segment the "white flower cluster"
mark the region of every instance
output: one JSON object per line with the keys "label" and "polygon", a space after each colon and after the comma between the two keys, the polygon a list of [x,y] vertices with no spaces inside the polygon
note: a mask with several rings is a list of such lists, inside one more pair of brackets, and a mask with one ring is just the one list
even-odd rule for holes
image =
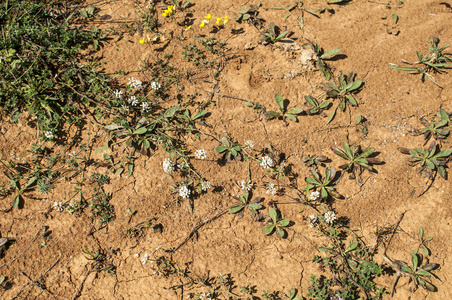
{"label": "white flower cluster", "polygon": [[123,91],[117,90],[113,92],[114,97],[117,98],[122,98],[123,94],[124,94]]}
{"label": "white flower cluster", "polygon": [[149,255],[150,254],[146,253],[140,258],[142,265],[146,265],[149,260]]}
{"label": "white flower cluster", "polygon": [[64,208],[62,204],[62,202],[55,201],[53,205],[53,207],[56,211],[61,212],[65,209]]}
{"label": "white flower cluster", "polygon": [[147,102],[143,102],[141,105],[143,113],[144,112],[148,112],[150,109],[150,107],[148,103]]}
{"label": "white flower cluster", "polygon": [[201,183],[201,187],[202,191],[207,191],[211,186],[210,182],[208,181],[202,181]]}
{"label": "white flower cluster", "polygon": [[54,136],[52,132],[50,131],[46,131],[44,134],[47,139],[52,139]]}
{"label": "white flower cluster", "polygon": [[337,218],[334,212],[333,211],[329,211],[324,214],[324,216],[325,222],[329,224],[332,224]]}
{"label": "white flower cluster", "polygon": [[274,195],[275,193],[276,195],[276,190],[275,185],[274,183],[269,183],[266,185],[267,193]]}
{"label": "white flower cluster", "polygon": [[318,191],[314,191],[310,193],[309,200],[314,201],[316,201],[320,196],[320,192]]}
{"label": "white flower cluster", "polygon": [[157,82],[155,81],[150,83],[151,89],[155,90],[159,90],[161,87],[161,85]]}
{"label": "white flower cluster", "polygon": [[164,172],[168,173],[168,174],[173,172],[174,170],[175,164],[171,159],[167,158],[163,161],[163,168]]}
{"label": "white flower cluster", "polygon": [[266,157],[262,157],[262,160],[260,165],[265,168],[267,169],[273,167],[274,162],[272,158],[268,156],[264,156]]}
{"label": "white flower cluster", "polygon": [[190,195],[191,191],[190,190],[187,186],[184,185],[179,188],[179,196],[184,199],[188,199]]}
{"label": "white flower cluster", "polygon": [[142,86],[142,82],[139,80],[133,77],[129,78],[129,81],[128,86],[137,90],[140,90]]}
{"label": "white flower cluster", "polygon": [[136,106],[140,103],[139,102],[136,97],[137,96],[130,96],[128,100],[127,100],[129,104],[131,104],[132,106]]}
{"label": "white flower cluster", "polygon": [[253,148],[255,145],[254,141],[250,140],[246,140],[248,141],[245,141],[245,146],[248,148]]}
{"label": "white flower cluster", "polygon": [[203,160],[204,159],[207,157],[206,152],[204,149],[199,149],[197,150],[196,150],[194,154],[196,158]]}
{"label": "white flower cluster", "polygon": [[242,190],[246,190],[250,191],[252,188],[253,187],[253,183],[250,181],[246,182],[248,181],[242,180],[241,183],[241,188]]}
{"label": "white flower cluster", "polygon": [[308,223],[311,228],[313,228],[317,226],[318,225],[318,221],[316,216],[314,215],[310,215],[308,219]]}

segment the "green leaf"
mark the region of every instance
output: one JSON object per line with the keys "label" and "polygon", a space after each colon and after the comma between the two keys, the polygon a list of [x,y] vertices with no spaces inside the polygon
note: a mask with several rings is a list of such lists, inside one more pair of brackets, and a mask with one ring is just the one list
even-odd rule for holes
{"label": "green leaf", "polygon": [[328,198],[328,193],[325,187],[322,187],[321,190],[321,194],[323,200],[324,198],[324,200]]}
{"label": "green leaf", "polygon": [[245,207],[241,205],[236,206],[232,207],[229,211],[229,213],[234,214],[240,211]]}
{"label": "green leaf", "polygon": [[345,251],[346,252],[352,251],[354,250],[358,247],[358,243],[357,242],[353,242],[353,243],[349,245]]}
{"label": "green leaf", "polygon": [[328,124],[333,120],[336,113],[337,107],[332,111],[332,112],[328,118],[327,123]]}
{"label": "green leaf", "polygon": [[408,266],[403,264],[403,265],[400,266],[401,270],[408,273],[412,273],[414,271]]}
{"label": "green leaf", "polygon": [[244,103],[246,104],[245,105],[249,107],[254,107],[254,104],[252,102],[248,101]]}
{"label": "green leaf", "polygon": [[438,166],[437,169],[440,174],[440,175],[442,178],[446,178],[446,172],[444,167],[442,166]]}
{"label": "green leaf", "polygon": [[95,6],[93,5],[89,5],[88,8],[87,13],[88,11],[88,15],[93,15],[95,8]]}
{"label": "green leaf", "polygon": [[425,161],[425,162],[430,169],[433,170],[437,167],[435,165],[432,161],[428,159],[426,160]]}
{"label": "green leaf", "polygon": [[346,95],[347,100],[349,101],[352,106],[356,106],[358,105],[356,101],[352,96],[348,95]]}
{"label": "green leaf", "polygon": [[167,118],[173,117],[177,111],[178,111],[180,107],[179,106],[175,106],[170,108],[165,111],[164,116]]}
{"label": "green leaf", "polygon": [[202,111],[197,113],[193,118],[192,120],[195,120],[204,116],[207,112],[206,110],[202,110]]}
{"label": "green leaf", "polygon": [[321,183],[316,180],[315,179],[310,177],[306,177],[305,180],[306,182],[314,185],[321,185]]}
{"label": "green leaf", "polygon": [[419,235],[422,241],[423,238],[424,232],[424,231],[422,227],[419,227]]}
{"label": "green leaf", "polygon": [[318,105],[318,101],[317,103],[316,99],[311,96],[306,96],[304,97],[307,102],[314,107],[317,107]]}
{"label": "green leaf", "polygon": [[284,100],[282,96],[278,93],[276,95],[275,93],[275,98],[277,103],[281,110],[282,111],[284,111]]}
{"label": "green leaf", "polygon": [[147,128],[146,127],[142,127],[137,129],[132,133],[138,135],[139,135],[143,134],[147,132]]}
{"label": "green leaf", "polygon": [[269,215],[275,224],[277,221],[277,212],[276,210],[272,208],[272,209],[269,210]]}
{"label": "green leaf", "polygon": [[450,118],[448,113],[443,109],[441,109],[439,113],[440,117],[444,120],[450,121]]}
{"label": "green leaf", "polygon": [[335,252],[331,249],[326,247],[319,247],[320,252],[321,251],[330,253],[334,253]]}
{"label": "green leaf", "polygon": [[430,255],[430,253],[429,249],[425,246],[423,246],[423,250],[425,254],[426,255]]}
{"label": "green leaf", "polygon": [[215,149],[215,152],[220,153],[221,153],[227,150],[228,148],[228,147],[221,145],[219,147],[218,145]]}
{"label": "green leaf", "polygon": [[285,236],[285,232],[282,228],[276,227],[276,233],[277,237],[282,238]]}
{"label": "green leaf", "polygon": [[359,155],[359,158],[363,158],[367,157],[373,153],[375,152],[375,148],[371,148],[373,147],[366,149],[363,153]]}
{"label": "green leaf", "polygon": [[276,39],[277,40],[278,40],[284,37],[288,34],[288,31],[285,31],[279,35]]}
{"label": "green leaf", "polygon": [[328,51],[319,57],[323,59],[333,56],[341,51],[339,48],[336,48],[332,49]]}
{"label": "green leaf", "polygon": [[421,270],[418,270],[417,269],[416,274],[428,277],[432,276],[433,275],[429,272],[425,270],[419,269]]}
{"label": "green leaf", "polygon": [[279,222],[280,226],[285,227],[289,225],[290,223],[290,221],[286,220],[282,220]]}
{"label": "green leaf", "polygon": [[83,17],[88,18],[88,15],[86,11],[84,10],[80,10],[80,13]]}
{"label": "green leaf", "polygon": [[18,208],[21,200],[21,196],[19,195],[17,195],[14,199],[12,205],[13,208]]}
{"label": "green leaf", "polygon": [[32,185],[37,179],[37,177],[35,176],[31,178],[30,178],[26,185],[22,188],[21,192],[25,191],[28,187]]}
{"label": "green leaf", "polygon": [[107,130],[111,130],[111,131],[121,128],[122,128],[124,127],[117,124],[110,124],[103,127],[107,129]]}
{"label": "green leaf", "polygon": [[95,150],[94,149],[94,153],[96,153],[104,151],[108,149],[108,145],[103,145],[105,146],[100,147]]}
{"label": "green leaf", "polygon": [[398,15],[395,13],[392,15],[392,19],[395,21],[396,25],[399,19]]}
{"label": "green leaf", "polygon": [[254,209],[257,210],[262,208],[262,205],[261,205],[257,203],[252,203],[248,205],[249,207]]}
{"label": "green leaf", "polygon": [[303,109],[298,107],[294,107],[287,111],[287,114],[295,115],[299,114],[303,112]]}
{"label": "green leaf", "polygon": [[332,84],[328,82],[326,82],[326,86],[327,85],[334,90],[340,93],[341,92],[339,88]]}
{"label": "green leaf", "polygon": [[325,101],[321,103],[319,107],[321,109],[323,109],[329,106],[330,102],[329,101]]}
{"label": "green leaf", "polygon": [[268,111],[263,114],[264,119],[268,121],[268,120],[272,120],[272,119],[280,117],[281,115],[280,113],[272,111]]}
{"label": "green leaf", "polygon": [[285,114],[286,117],[295,122],[299,121],[298,120],[295,116],[287,113],[288,114]]}
{"label": "green leaf", "polygon": [[413,270],[416,271],[419,265],[418,266],[419,260],[419,258],[417,254],[411,253],[412,257]]}
{"label": "green leaf", "polygon": [[275,227],[275,225],[270,225],[266,226],[263,230],[263,233],[267,235],[272,233]]}

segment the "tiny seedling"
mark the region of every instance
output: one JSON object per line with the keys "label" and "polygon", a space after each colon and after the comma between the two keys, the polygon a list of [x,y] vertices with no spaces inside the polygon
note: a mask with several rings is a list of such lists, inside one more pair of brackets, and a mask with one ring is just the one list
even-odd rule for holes
{"label": "tiny seedling", "polygon": [[316,43],[314,43],[309,40],[308,39],[309,44],[305,44],[310,47],[316,54],[317,58],[316,62],[317,66],[321,71],[325,77],[325,78],[328,82],[331,78],[332,74],[330,69],[324,60],[331,58],[342,51],[338,48],[334,48],[330,50],[325,52],[323,48],[322,48]]}
{"label": "tiny seedling", "polygon": [[337,184],[340,178],[335,180],[336,174],[336,169],[334,168],[330,169],[326,168],[325,172],[325,176],[323,178],[316,170],[311,170],[312,177],[306,177],[305,180],[308,183],[307,190],[316,189],[314,190],[320,189],[321,196],[323,200],[326,200],[328,197],[330,195],[337,198],[341,198],[340,194],[336,192],[335,188],[333,186]]}
{"label": "tiny seedling", "polygon": [[273,44],[279,41],[285,37],[288,33],[288,31],[281,32],[280,28],[277,26],[272,22],[271,22],[268,29],[264,32],[264,34],[261,39],[260,42],[266,44],[271,43]]}
{"label": "tiny seedling", "polygon": [[424,239],[424,231],[422,227],[419,227],[419,246],[416,251],[416,252],[419,251],[419,248],[422,247],[423,251],[425,254],[426,255],[431,255],[431,251],[430,250],[425,244],[427,242],[432,240],[432,237],[431,237]]}
{"label": "tiny seedling", "polygon": [[239,154],[244,146],[241,145],[236,142],[234,142],[230,141],[227,137],[222,137],[220,140],[223,145],[218,146],[215,148],[215,152],[219,153],[223,153],[223,155],[222,159],[226,159],[229,163],[232,159],[241,158],[240,154]]}
{"label": "tiny seedling", "polygon": [[288,109],[288,101],[285,101],[281,95],[276,93],[275,97],[276,101],[280,110],[280,112],[270,111],[265,112],[263,117],[267,120],[275,119],[276,118],[280,118],[284,121],[287,126],[288,124],[285,119],[286,117],[295,122],[299,121],[298,120],[296,116],[297,115],[303,112],[303,109],[302,109],[298,107],[294,107],[290,109]]}
{"label": "tiny seedling", "polygon": [[240,202],[240,204],[233,207],[229,209],[229,213],[234,214],[238,213],[238,218],[242,218],[246,209],[248,209],[250,215],[254,217],[258,214],[258,209],[262,209],[262,205],[258,203],[264,199],[261,197],[256,197],[253,201],[249,201],[250,194],[249,193],[247,189],[243,190],[242,195],[239,195],[238,199]]}
{"label": "tiny seedling", "polygon": [[331,150],[337,155],[344,159],[349,161],[348,163],[338,167],[352,174],[350,175],[350,179],[356,179],[355,169],[358,169],[358,179],[360,183],[361,181],[360,176],[364,169],[370,171],[374,171],[372,164],[378,164],[383,162],[382,160],[377,158],[369,157],[371,155],[375,152],[375,148],[368,148],[364,151],[361,151],[361,147],[358,145],[350,145],[346,142],[343,143],[343,150],[336,147],[331,147]]}
{"label": "tiny seedling", "polygon": [[330,102],[328,101],[324,101],[319,103],[318,100],[311,96],[305,96],[306,103],[311,106],[314,107],[305,111],[309,115],[317,114],[319,113],[324,116],[326,115],[323,112],[324,109],[327,109],[330,104]]}
{"label": "tiny seedling", "polygon": [[89,246],[84,246],[84,249],[82,249],[82,252],[86,259],[91,260],[99,260],[101,257],[100,251],[93,252],[87,247]]}
{"label": "tiny seedling", "polygon": [[336,84],[328,82],[325,84],[329,87],[326,90],[326,98],[339,99],[340,103],[336,107],[330,115],[328,119],[327,124],[331,122],[335,115],[338,108],[345,112],[346,107],[346,103],[349,102],[353,107],[358,105],[355,99],[352,95],[357,92],[363,83],[360,79],[355,81],[355,75],[352,71],[349,75],[345,75],[341,73],[338,79],[340,84]]}
{"label": "tiny seedling", "polygon": [[422,82],[424,82],[426,77],[430,79],[434,84],[441,88],[442,88],[435,79],[430,73],[447,73],[446,69],[452,67],[452,58],[442,52],[450,46],[443,46],[439,47],[440,39],[434,36],[431,41],[427,39],[427,41],[430,45],[429,51],[427,54],[423,55],[416,51],[419,61],[412,63],[402,60],[405,64],[412,65],[422,65],[419,67],[401,67],[391,63],[389,65],[391,68],[404,71],[408,71],[412,74],[420,74]]}
{"label": "tiny seedling", "polygon": [[318,166],[324,166],[324,162],[328,161],[328,157],[324,156],[319,156],[315,155],[311,156],[309,155],[306,157],[302,158],[302,162],[304,162],[307,167],[313,167],[314,170],[316,170]]}
{"label": "tiny seedling", "polygon": [[367,121],[365,117],[364,118],[361,114],[357,114],[356,119],[356,126],[361,130],[365,137],[366,135],[367,137],[368,130],[367,132],[367,127],[365,123]]}
{"label": "tiny seedling", "polygon": [[261,3],[259,2],[255,5],[250,5],[250,8],[245,8],[245,9],[240,6],[240,10],[237,14],[237,18],[233,19],[239,23],[245,22],[247,22],[254,25],[255,26],[260,28],[265,20],[261,17],[259,15],[259,8],[261,7]]}
{"label": "tiny seedling", "polygon": [[262,232],[266,235],[269,235],[276,231],[276,235],[280,238],[284,238],[287,234],[284,228],[284,227],[288,226],[290,222],[287,220],[283,219],[283,217],[279,211],[280,210],[273,209],[273,208],[269,210],[269,217],[270,215],[269,225],[264,228]]}

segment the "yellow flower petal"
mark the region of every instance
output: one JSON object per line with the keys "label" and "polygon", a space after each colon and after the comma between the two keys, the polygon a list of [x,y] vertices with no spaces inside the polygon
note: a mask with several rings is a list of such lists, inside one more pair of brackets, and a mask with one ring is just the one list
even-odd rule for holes
{"label": "yellow flower petal", "polygon": [[226,25],[229,21],[229,20],[228,16],[225,16],[224,19],[224,25]]}
{"label": "yellow flower petal", "polygon": [[222,18],[216,18],[216,24],[218,25],[222,25],[221,22],[222,24],[221,19]]}
{"label": "yellow flower petal", "polygon": [[211,19],[211,14],[208,14],[208,15],[203,18],[209,20]]}
{"label": "yellow flower petal", "polygon": [[186,31],[190,30],[191,26],[192,25],[188,26],[185,30]]}
{"label": "yellow flower petal", "polygon": [[144,38],[138,41],[140,42],[138,43],[145,44],[145,38]]}
{"label": "yellow flower petal", "polygon": [[198,26],[200,27],[201,27],[201,28],[205,26],[205,23],[204,22],[200,22],[202,23]]}

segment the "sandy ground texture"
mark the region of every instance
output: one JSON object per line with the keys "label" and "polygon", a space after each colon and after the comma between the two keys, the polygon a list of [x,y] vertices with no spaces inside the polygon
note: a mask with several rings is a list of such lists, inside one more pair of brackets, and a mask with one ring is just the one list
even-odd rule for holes
{"label": "sandy ground texture", "polygon": [[[240,8],[255,4],[249,1],[218,1],[196,0],[187,8],[194,23],[190,31],[161,15],[168,3],[156,2],[161,30],[165,30],[164,42],[143,44],[138,41],[147,35],[137,30],[138,13],[146,9],[147,1],[112,0],[95,3],[100,15],[110,14],[112,23],[96,24],[104,30],[129,28],[120,39],[116,36],[105,42],[99,53],[107,74],[122,69],[130,73],[117,79],[123,84],[132,76],[146,83],[153,81],[151,72],[143,70],[143,61],[154,61],[167,53],[172,55],[170,62],[180,74],[191,73],[190,81],[183,77],[169,89],[168,97],[160,102],[163,107],[176,106],[178,94],[194,95],[194,103],[215,103],[205,108],[210,113],[201,129],[208,134],[228,137],[242,144],[249,140],[253,141],[255,154],[269,146],[280,155],[280,166],[290,167],[290,176],[275,180],[256,161],[219,163],[220,155],[213,150],[220,144],[207,135],[182,137],[188,150],[206,149],[207,159],[191,159],[192,167],[212,184],[212,188],[191,198],[192,206],[171,192],[170,185],[182,179],[178,173],[170,175],[163,172],[162,163],[169,154],[158,148],[148,156],[136,152],[135,168],[132,176],[111,177],[111,183],[106,185],[116,216],[107,226],[100,226],[88,208],[74,214],[53,209],[54,201],[68,203],[74,195],[74,185],[81,175],[56,182],[50,194],[28,193],[23,208],[1,213],[0,235],[16,241],[0,254],[0,276],[6,276],[10,288],[0,291],[1,299],[183,299],[192,291],[190,285],[175,289],[169,288],[187,283],[181,277],[157,275],[150,261],[142,264],[143,255],[148,254],[150,260],[165,256],[202,277],[230,274],[237,286],[254,285],[260,298],[263,290],[287,292],[295,287],[305,295],[311,274],[324,275],[311,260],[325,242],[305,221],[311,212],[300,204],[288,204],[298,195],[283,186],[291,180],[303,188],[310,169],[300,160],[308,155],[324,155],[329,158],[328,167],[337,167],[346,162],[330,150],[331,146],[341,147],[343,142],[375,148],[384,163],[375,166],[376,173],[364,172],[360,182],[345,174],[336,189],[345,198],[333,200],[332,206],[337,215],[349,219],[349,226],[371,246],[374,241],[374,230],[396,223],[404,215],[386,254],[393,259],[411,261],[410,253],[418,246],[417,233],[420,225],[432,240],[426,244],[432,252],[429,261],[441,264],[433,282],[439,290],[433,293],[423,289],[411,290],[407,278],[401,278],[394,295],[394,299],[449,299],[451,286],[451,202],[452,184],[438,175],[427,191],[419,196],[428,181],[408,165],[408,156],[398,152],[397,147],[423,148],[424,138],[412,133],[423,128],[421,117],[429,121],[442,109],[452,113],[452,77],[447,73],[434,75],[441,88],[427,79],[424,84],[419,76],[390,68],[389,63],[402,65],[401,58],[414,63],[417,59],[416,51],[424,53],[430,48],[427,39],[437,36],[442,46],[452,44],[452,9],[440,0],[405,0],[403,4],[390,0],[391,9],[376,1],[353,0],[346,5],[329,5],[324,1],[303,1],[303,7],[318,13],[319,18],[297,8],[286,19],[287,11],[271,7],[291,7],[296,1],[261,0],[260,16],[290,33],[285,43],[259,44],[261,35],[254,25],[233,20]],[[266,121],[242,100],[258,102],[271,110],[277,110],[274,96],[278,92],[294,106],[306,108],[304,96],[322,97],[325,79],[312,63],[312,53],[302,47],[308,40],[317,43],[325,49],[340,48],[340,54],[327,61],[335,75],[353,73],[365,83],[356,95],[358,106],[339,111],[331,123],[327,125],[327,117],[334,107],[325,111],[325,115],[298,115],[298,122],[276,120]],[[263,224],[246,215],[242,218],[227,213],[213,220],[218,213],[237,202],[234,198],[241,192],[238,182],[250,179],[253,183],[253,197],[262,196],[267,209],[273,200],[291,225],[286,239],[262,235]],[[92,151],[106,144],[109,133],[87,121],[82,128],[69,127],[64,129],[69,138],[66,145],[47,143],[52,152],[67,155],[73,151],[94,161],[102,161],[103,153],[80,149],[82,144]],[[184,60],[183,51],[200,34],[227,42],[220,72],[212,78],[213,71]],[[18,125],[2,119],[0,140],[2,157],[30,157],[28,150],[37,137],[36,127],[28,125],[25,116]],[[214,18],[227,15],[231,21],[218,33],[197,26],[208,12]],[[88,259],[82,251],[85,246],[94,251],[100,250],[105,258],[102,265]],[[395,274],[386,274],[375,281],[390,291]],[[108,168],[93,164],[86,169],[86,178],[97,173],[108,174]],[[205,222],[196,235],[170,255],[163,251],[174,249],[188,237],[193,228]],[[270,182],[284,189],[282,195],[266,193],[264,182]],[[367,135],[363,134],[355,120],[357,114],[364,116]],[[451,137],[441,141],[441,148],[452,147]],[[13,198],[2,199],[1,210],[6,210]],[[88,195],[95,185],[87,182],[83,187]],[[303,11],[304,27],[300,28],[298,18]],[[334,13],[318,11],[329,6],[334,8]],[[138,234],[131,237],[125,232],[134,228]],[[374,259],[383,264],[380,249]]]}

